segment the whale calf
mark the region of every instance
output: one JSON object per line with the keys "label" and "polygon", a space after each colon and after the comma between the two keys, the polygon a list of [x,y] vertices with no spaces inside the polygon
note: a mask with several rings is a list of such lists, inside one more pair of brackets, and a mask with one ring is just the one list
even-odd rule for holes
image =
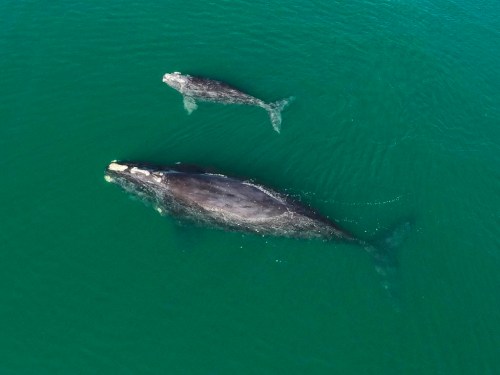
{"label": "whale calf", "polygon": [[292,97],[271,103],[267,103],[259,99],[245,93],[222,82],[206,78],[184,75],[179,72],[168,73],[163,76],[163,82],[181,93],[184,98],[184,106],[190,115],[197,107],[196,101],[218,102],[228,104],[242,104],[256,106],[264,108],[268,112],[272,124],[275,131],[280,132],[281,124],[281,112],[292,99]]}

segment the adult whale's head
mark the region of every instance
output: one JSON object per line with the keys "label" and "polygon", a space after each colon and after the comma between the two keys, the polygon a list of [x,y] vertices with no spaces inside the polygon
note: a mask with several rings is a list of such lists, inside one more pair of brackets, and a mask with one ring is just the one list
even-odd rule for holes
{"label": "adult whale's head", "polygon": [[167,167],[160,167],[152,164],[132,162],[123,162],[113,161],[107,166],[104,177],[107,182],[116,184],[128,192],[143,199],[152,203],[161,201],[165,193],[167,174],[177,172]]}
{"label": "adult whale's head", "polygon": [[180,91],[187,81],[187,77],[182,75],[180,72],[175,72],[171,73],[168,73],[163,76],[163,82],[175,89]]}

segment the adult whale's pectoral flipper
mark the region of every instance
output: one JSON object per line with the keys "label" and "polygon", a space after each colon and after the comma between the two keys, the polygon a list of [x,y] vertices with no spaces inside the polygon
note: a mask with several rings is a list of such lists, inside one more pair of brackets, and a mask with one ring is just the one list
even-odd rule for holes
{"label": "adult whale's pectoral flipper", "polygon": [[197,105],[195,99],[191,96],[189,96],[185,95],[183,100],[184,106],[184,107],[188,113],[189,114],[190,114],[195,110],[197,109]]}

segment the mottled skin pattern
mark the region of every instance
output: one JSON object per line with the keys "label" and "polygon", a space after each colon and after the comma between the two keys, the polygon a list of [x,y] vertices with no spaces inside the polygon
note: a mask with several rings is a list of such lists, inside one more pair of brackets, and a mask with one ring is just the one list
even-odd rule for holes
{"label": "mottled skin pattern", "polygon": [[249,182],[217,174],[206,173],[201,170],[191,168],[187,169],[177,165],[173,167],[160,167],[142,163],[113,162],[108,166],[105,176],[106,180],[117,184],[126,190],[151,202],[161,214],[168,214],[213,227],[278,236],[301,238],[317,238],[330,239],[334,238],[364,244],[323,216],[277,192]]}
{"label": "mottled skin pattern", "polygon": [[265,106],[265,103],[261,100],[244,93],[222,82],[206,78],[184,75],[176,72],[171,74],[165,74],[163,80],[167,84],[178,91],[185,96],[198,100],[214,102],[228,103],[243,104],[261,106]]}
{"label": "mottled skin pattern", "polygon": [[186,82],[179,87],[179,92],[186,96],[192,97],[197,100],[212,102],[216,102],[251,105],[265,107],[266,105],[263,101],[240,91],[222,82],[206,78],[198,77],[185,76]]}

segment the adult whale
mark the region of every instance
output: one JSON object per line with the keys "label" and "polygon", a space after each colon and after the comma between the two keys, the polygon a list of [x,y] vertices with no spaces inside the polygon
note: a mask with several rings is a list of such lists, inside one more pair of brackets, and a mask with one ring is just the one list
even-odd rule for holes
{"label": "adult whale", "polygon": [[163,82],[181,93],[184,98],[184,106],[190,115],[197,107],[196,101],[218,102],[226,104],[242,104],[256,106],[264,108],[268,112],[272,124],[275,131],[280,132],[281,124],[281,112],[293,98],[281,100],[271,103],[267,103],[243,92],[222,82],[206,78],[184,75],[179,72],[168,73],[163,76]]}
{"label": "adult whale", "polygon": [[158,166],[146,163],[112,161],[104,172],[106,181],[114,183],[131,193],[142,198],[152,204],[160,214],[173,216],[208,226],[267,235],[308,239],[317,238],[328,240],[338,240],[359,245],[372,255],[378,272],[383,276],[383,284],[386,289],[390,289],[396,265],[394,249],[400,243],[410,227],[410,223],[403,223],[388,235],[376,241],[366,241],[355,236],[324,216],[279,192],[252,182],[208,172],[200,168],[178,164],[173,166]]}

